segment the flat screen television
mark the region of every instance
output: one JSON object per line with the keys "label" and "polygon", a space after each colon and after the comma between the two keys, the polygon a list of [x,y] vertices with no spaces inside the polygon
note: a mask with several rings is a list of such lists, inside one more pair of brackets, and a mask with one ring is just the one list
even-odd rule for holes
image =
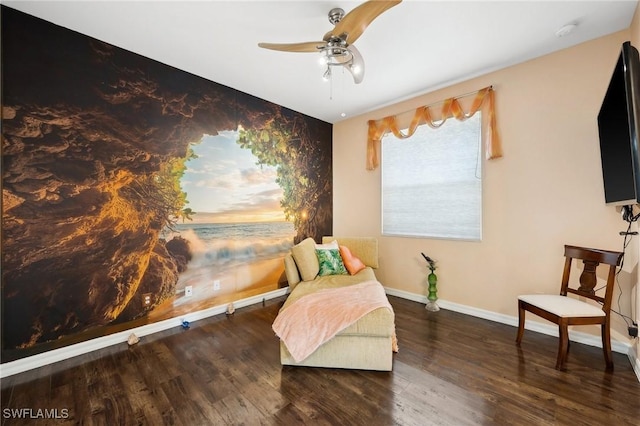
{"label": "flat screen television", "polygon": [[638,134],[640,122],[640,61],[638,51],[630,42],[624,42],[598,115],[598,123],[601,159],[605,198],[606,203],[612,205],[629,205],[640,204],[640,160],[638,146]]}

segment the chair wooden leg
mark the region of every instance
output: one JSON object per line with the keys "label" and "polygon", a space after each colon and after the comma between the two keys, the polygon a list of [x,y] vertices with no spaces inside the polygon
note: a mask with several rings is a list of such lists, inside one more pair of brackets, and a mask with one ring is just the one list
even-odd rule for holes
{"label": "chair wooden leg", "polygon": [[525,321],[525,310],[522,305],[522,301],[518,301],[518,314],[519,322],[516,342],[518,346],[521,342],[523,337]]}
{"label": "chair wooden leg", "polygon": [[601,325],[602,344],[606,365],[607,370],[613,370],[613,361],[611,349],[610,336],[610,326],[608,322]]}
{"label": "chair wooden leg", "polygon": [[555,368],[559,370],[563,370],[565,363],[567,359],[568,347],[568,326],[566,321],[561,320],[559,324],[559,344],[557,360],[556,366]]}

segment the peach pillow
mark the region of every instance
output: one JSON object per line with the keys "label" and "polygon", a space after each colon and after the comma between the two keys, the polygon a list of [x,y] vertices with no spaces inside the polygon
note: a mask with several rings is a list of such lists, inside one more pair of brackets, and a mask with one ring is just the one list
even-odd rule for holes
{"label": "peach pillow", "polygon": [[353,255],[349,249],[345,246],[340,245],[339,248],[340,254],[342,258],[344,264],[346,268],[350,275],[354,275],[358,272],[365,268],[366,266],[360,259]]}

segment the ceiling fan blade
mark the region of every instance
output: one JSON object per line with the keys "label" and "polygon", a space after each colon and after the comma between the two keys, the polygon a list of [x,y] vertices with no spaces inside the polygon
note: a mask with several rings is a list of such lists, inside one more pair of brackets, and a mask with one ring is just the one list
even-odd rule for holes
{"label": "ceiling fan blade", "polygon": [[380,1],[374,0],[370,0],[358,6],[343,17],[341,21],[336,24],[333,30],[328,32],[324,37],[324,41],[328,41],[332,37],[339,37],[346,33],[345,41],[349,44],[353,43],[359,38],[370,23],[381,14],[392,7],[400,3],[403,0]]}
{"label": "ceiling fan blade", "polygon": [[314,42],[290,43],[283,44],[273,43],[258,43],[258,46],[262,48],[280,51],[293,52],[317,52],[323,48],[327,43],[324,41],[316,41]]}
{"label": "ceiling fan blade", "polygon": [[357,84],[361,83],[364,77],[364,61],[360,53],[355,46],[351,45],[347,49],[352,53],[353,57],[351,63],[346,66],[347,70],[352,74],[355,83]]}

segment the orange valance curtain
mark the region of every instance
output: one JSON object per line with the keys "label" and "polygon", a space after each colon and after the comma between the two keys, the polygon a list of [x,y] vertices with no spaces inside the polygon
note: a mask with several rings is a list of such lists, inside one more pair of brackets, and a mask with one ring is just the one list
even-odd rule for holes
{"label": "orange valance curtain", "polygon": [[397,138],[406,139],[413,135],[419,125],[426,124],[433,128],[439,128],[448,118],[453,117],[462,121],[472,116],[482,108],[483,112],[483,136],[487,160],[502,157],[502,150],[497,130],[494,103],[494,92],[491,85],[478,91],[468,112],[464,111],[457,98],[450,98],[443,101],[441,109],[440,120],[433,120],[430,106],[421,106],[416,109],[407,134],[403,134],[398,127],[397,116],[389,116],[382,119],[369,121],[367,153],[367,170],[375,170],[379,165],[379,157],[378,148],[381,140],[387,132],[392,132]]}

